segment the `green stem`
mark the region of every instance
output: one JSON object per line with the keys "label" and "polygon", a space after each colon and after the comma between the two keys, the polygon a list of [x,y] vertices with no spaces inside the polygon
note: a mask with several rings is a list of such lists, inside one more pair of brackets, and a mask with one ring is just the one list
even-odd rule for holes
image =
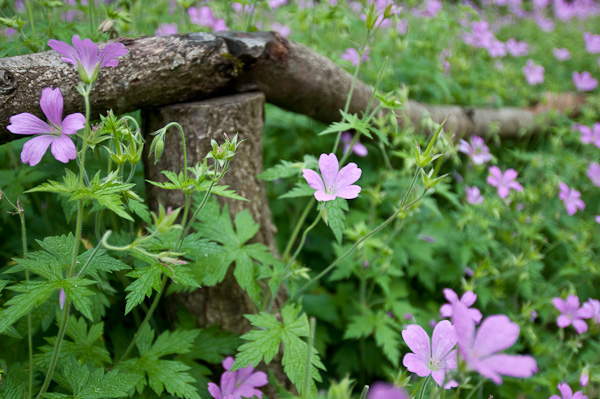
{"label": "green stem", "polygon": [[70,304],[67,299],[63,312],[62,320],[59,329],[56,342],[53,351],[51,358],[50,363],[47,374],[41,389],[36,398],[41,399],[48,388],[49,385],[52,378],[55,367],[58,360],[58,357],[68,322],[69,311],[70,309]]}
{"label": "green stem", "polygon": [[301,229],[302,225],[311,209],[314,204],[314,198],[310,198],[308,202],[300,217],[300,218],[297,222],[293,232],[292,233],[281,258],[285,260],[291,251],[294,242]]}
{"label": "green stem", "polygon": [[282,276],[283,279],[287,278],[287,275],[291,269],[293,263],[299,254],[303,247],[308,233],[317,225],[321,218],[321,212],[319,212],[313,223],[304,230],[301,240],[295,252],[288,262]]}
{"label": "green stem", "polygon": [[366,399],[366,396],[370,387],[368,386],[370,385],[365,385],[361,394],[360,399]]}
{"label": "green stem", "polygon": [[428,376],[425,380],[421,386],[420,391],[418,395],[418,399],[423,399],[426,391],[426,388],[431,378],[431,376]]}
{"label": "green stem", "polygon": [[216,180],[212,180],[210,185],[204,197],[202,202],[198,208],[197,208],[189,222],[187,224],[184,231],[182,230],[183,232],[180,237],[186,237],[193,224],[203,208],[207,202],[210,195],[213,187],[217,180],[215,179]]}
{"label": "green stem", "polygon": [[[80,164],[80,177],[79,179],[80,185],[83,181],[83,177],[86,173],[85,172],[85,157],[87,146],[86,141],[88,137],[90,130],[90,104],[89,93],[90,95],[92,85],[90,84],[84,87],[84,93],[83,95],[85,103],[86,115],[86,121],[85,125],[83,138],[82,143],[81,155]],[[89,0],[89,4],[93,4],[93,0]]]}
{"label": "green stem", "polygon": [[76,224],[75,237],[74,246],[72,254],[71,264],[68,273],[67,278],[73,277],[75,270],[77,261],[77,257],[79,253],[79,246],[81,238],[82,227],[83,219],[83,200],[78,200],[78,206]]}
{"label": "green stem", "polygon": [[480,380],[478,384],[473,388],[471,392],[466,398],[466,399],[470,399],[475,393],[483,384],[485,380],[482,378],[480,378]]}
{"label": "green stem", "polygon": [[[182,224],[185,226],[189,212],[190,206],[190,200],[191,194],[186,192],[185,197],[185,202],[184,211],[182,219]],[[184,234],[184,229],[182,226],[180,234],[176,242],[175,247],[175,252],[178,252],[183,242]]]}
{"label": "green stem", "polygon": [[32,32],[32,36],[35,37],[35,31],[34,20],[32,11],[31,6],[31,0],[27,0],[26,2],[28,11],[31,28]]}
{"label": "green stem", "polygon": [[86,262],[75,276],[76,278],[83,274],[93,259],[97,254],[102,244],[101,242],[98,242],[96,246],[90,256],[87,260]]}
{"label": "green stem", "polygon": [[162,278],[161,285],[161,289],[157,293],[145,317],[139,327],[135,335],[129,345],[119,359],[115,364],[115,365],[119,363],[124,360],[131,351],[135,345],[141,334],[144,327],[148,323],[154,312],[162,295],[165,285],[166,287],[167,277],[165,273]]}
{"label": "green stem", "polygon": [[315,334],[316,326],[316,322],[314,317],[310,317],[309,335],[307,341],[306,365],[305,369],[304,378],[303,394],[304,398],[311,399],[310,390],[312,377],[311,376],[312,360],[312,356]]}

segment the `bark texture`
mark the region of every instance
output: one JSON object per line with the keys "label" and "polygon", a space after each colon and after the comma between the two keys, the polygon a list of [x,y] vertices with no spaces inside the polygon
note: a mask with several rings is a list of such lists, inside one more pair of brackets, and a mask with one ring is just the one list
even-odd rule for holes
{"label": "bark texture", "polygon": [[[119,60],[119,67],[102,69],[92,92],[92,118],[111,108],[117,113],[129,112],[139,109],[205,99],[228,93],[260,90],[265,93],[266,101],[291,111],[307,115],[325,123],[338,121],[353,77],[329,59],[302,45],[288,40],[275,33],[220,32],[216,34],[198,33],[158,37],[144,37],[136,39],[119,39],[130,52]],[[44,87],[59,87],[63,93],[65,114],[84,111],[83,100],[76,90],[78,76],[75,66],[62,62],[58,53],[50,52],[0,59],[0,144],[22,137],[6,131],[10,116],[23,112],[29,112],[44,118],[39,106],[41,92]],[[460,134],[488,134],[492,125],[498,126],[499,135],[514,136],[524,129],[534,129],[536,112],[525,109],[511,108],[495,109],[429,105],[411,102],[401,119],[408,119],[419,125],[424,112],[430,112],[434,121],[440,122],[447,116],[449,107],[454,111],[449,126],[454,125]],[[349,110],[352,114],[364,111],[372,91],[365,83],[357,81]]]}

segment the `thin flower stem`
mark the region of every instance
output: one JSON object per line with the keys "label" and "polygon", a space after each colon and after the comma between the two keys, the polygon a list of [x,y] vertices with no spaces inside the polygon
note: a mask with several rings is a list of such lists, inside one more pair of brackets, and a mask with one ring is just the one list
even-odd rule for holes
{"label": "thin flower stem", "polygon": [[55,346],[54,347],[49,366],[47,374],[41,389],[36,398],[41,399],[48,388],[49,385],[52,378],[55,367],[58,360],[58,357],[68,322],[68,319],[70,307],[70,303],[68,300],[64,307],[62,319],[59,329]]}
{"label": "thin flower stem", "polygon": [[86,140],[90,131],[90,98],[89,98],[91,90],[92,84],[84,85],[83,94],[85,103],[86,115],[85,114],[86,121],[84,129],[84,133],[82,143],[80,163],[80,176],[79,181],[81,185],[83,180],[83,176],[86,175],[85,168],[85,156],[87,148]]}
{"label": "thin flower stem", "polygon": [[[28,343],[29,371],[29,393],[28,397],[32,399],[33,391],[33,356],[32,333],[32,321],[31,312],[28,312],[27,317]],[[21,224],[22,242],[22,246],[23,258],[26,259],[28,255],[27,244],[27,238],[26,223],[24,215],[24,209],[19,214]],[[26,282],[29,282],[29,271],[25,269],[25,276]]]}
{"label": "thin flower stem", "polygon": [[482,378],[480,378],[480,380],[478,384],[472,389],[470,394],[466,397],[466,399],[470,399],[479,389],[483,384],[485,380]]}
{"label": "thin flower stem", "polygon": [[75,278],[76,278],[83,274],[93,259],[97,254],[100,248],[102,243],[100,242],[99,241],[90,256],[86,262],[75,276]]}
{"label": "thin flower stem", "polygon": [[185,135],[181,125],[175,122],[172,122],[168,124],[163,128],[166,132],[171,126],[176,126],[179,130],[181,134],[182,140],[183,159],[183,163],[184,181],[187,180],[187,159],[186,148]]}
{"label": "thin flower stem", "polygon": [[316,321],[314,317],[311,317],[310,320],[309,331],[309,335],[307,338],[306,366],[305,366],[303,393],[304,398],[311,399],[310,391],[312,376],[311,378],[312,359],[312,355],[315,335],[316,327]]}
{"label": "thin flower stem", "polygon": [[115,365],[119,363],[125,359],[131,351],[135,345],[141,334],[144,327],[148,323],[154,312],[159,302],[167,282],[167,278],[166,274],[163,274],[161,285],[161,289],[157,293],[145,317],[139,327],[135,335],[132,340]]}
{"label": "thin flower stem", "polygon": [[285,249],[281,258],[285,260],[291,251],[294,242],[301,229],[301,227],[313,206],[315,201],[314,197],[311,197],[306,205],[304,210],[296,224],[293,232],[289,239]]}
{"label": "thin flower stem", "polygon": [[295,252],[286,265],[286,267],[282,275],[282,279],[285,279],[290,271],[293,263],[299,254],[303,247],[308,233],[317,225],[321,218],[321,212],[319,212],[313,223],[304,230],[301,240]]}
{"label": "thin flower stem", "polygon": [[[185,226],[188,217],[190,206],[190,200],[191,194],[186,192],[185,196],[185,200],[184,211],[182,219],[182,224]],[[183,242],[184,236],[185,238],[184,232],[184,228],[182,227],[178,238],[175,245],[175,252],[178,252]]]}
{"label": "thin flower stem", "polygon": [[82,228],[83,220],[83,200],[78,200],[78,206],[76,223],[75,238],[74,245],[70,267],[68,271],[67,278],[73,277],[75,270],[77,261],[77,257],[79,253],[79,246],[81,239]]}
{"label": "thin flower stem", "polygon": [[430,374],[425,380],[422,385],[421,385],[419,394],[418,395],[418,399],[423,399],[426,391],[426,388],[431,378]]}
{"label": "thin flower stem", "polygon": [[370,387],[369,385],[365,385],[361,394],[360,399],[366,399],[366,396],[368,392]]}
{"label": "thin flower stem", "polygon": [[34,20],[32,11],[31,6],[31,0],[27,0],[26,2],[28,11],[31,28],[32,32],[32,36],[35,37],[35,31]]}
{"label": "thin flower stem", "polygon": [[182,239],[187,236],[193,224],[203,208],[206,204],[211,193],[213,187],[217,180],[215,179],[216,180],[212,180],[210,185],[205,195],[201,204],[200,205],[196,210],[187,224],[185,228],[186,229],[182,229],[183,233],[180,237],[182,237]]}

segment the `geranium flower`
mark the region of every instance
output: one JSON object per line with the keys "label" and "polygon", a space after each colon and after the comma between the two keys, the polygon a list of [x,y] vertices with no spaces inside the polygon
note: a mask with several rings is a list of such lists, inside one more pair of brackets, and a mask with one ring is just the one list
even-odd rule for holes
{"label": "geranium flower", "polygon": [[556,395],[552,395],[549,399],[587,399],[589,398],[580,391],[576,391],[574,395],[573,392],[570,386],[566,383],[560,383],[562,384],[558,384],[558,388],[561,393],[561,396]]}
{"label": "geranium flower", "polygon": [[491,176],[487,176],[487,183],[497,188],[498,195],[503,199],[507,197],[511,189],[519,192],[523,192],[523,188],[519,183],[514,180],[518,177],[518,172],[513,169],[508,169],[504,173],[496,166],[491,166],[489,170]]}
{"label": "geranium flower", "polygon": [[[342,59],[350,62],[355,66],[357,66],[359,62],[359,54],[357,50],[353,48],[347,48],[345,52],[339,57]],[[365,62],[370,60],[369,54],[370,50],[369,46],[366,46],[361,59],[361,62]]]}
{"label": "geranium flower", "polygon": [[434,380],[438,385],[448,389],[458,386],[458,384],[455,380],[446,381],[448,371],[457,368],[457,352],[454,348],[456,344],[456,337],[453,326],[448,320],[443,320],[436,325],[434,329],[431,342],[428,335],[421,326],[414,324],[409,325],[406,329],[402,331],[402,337],[412,352],[405,355],[403,359],[403,365],[411,372],[415,373],[420,377],[425,377],[431,375]]}
{"label": "geranium flower", "polygon": [[526,66],[524,66],[522,70],[526,78],[526,80],[529,85],[533,85],[540,84],[544,82],[544,72],[545,70],[543,66],[535,64],[533,60],[529,59],[527,62]]}
{"label": "geranium flower", "polygon": [[501,353],[496,353],[511,347],[517,341],[520,330],[519,326],[504,315],[493,315],[484,319],[476,332],[475,324],[467,307],[462,302],[458,302],[453,305],[453,315],[452,320],[455,330],[460,354],[470,368],[497,384],[502,384],[501,375],[523,378],[531,377],[537,370],[537,363],[533,357],[525,355],[509,355]]}
{"label": "geranium flower", "polygon": [[584,387],[588,385],[589,381],[589,368],[587,367],[585,367],[581,374],[580,379],[579,381],[581,386]]}
{"label": "geranium flower", "polygon": [[85,117],[80,113],[71,114],[62,119],[63,103],[63,97],[60,89],[47,87],[42,90],[40,102],[40,107],[50,123],[46,123],[33,114],[27,113],[22,113],[11,117],[7,128],[11,133],[28,135],[33,134],[41,134],[26,142],[21,153],[22,162],[34,166],[39,163],[49,146],[54,157],[61,162],[66,163],[70,160],[76,158],[77,151],[73,141],[68,137],[84,127]]}
{"label": "geranium flower", "polygon": [[155,36],[164,36],[168,35],[177,34],[178,33],[178,29],[177,24],[161,23],[158,28],[155,32]]}
{"label": "geranium flower", "polygon": [[212,28],[215,23],[215,19],[212,11],[209,6],[203,6],[199,8],[193,7],[188,8],[188,14],[190,18],[190,22],[199,26],[203,26]]}
{"label": "geranium flower", "polygon": [[585,144],[593,144],[600,149],[600,123],[594,124],[593,128],[585,125],[583,125],[576,123],[578,124],[573,125],[573,128],[581,133],[581,142]]}
{"label": "geranium flower", "polygon": [[291,29],[287,26],[279,23],[278,22],[274,22],[271,27],[272,30],[278,33],[282,36],[284,37],[288,37],[291,33]]}
{"label": "geranium flower", "polygon": [[60,54],[63,61],[75,65],[78,69],[80,77],[84,83],[91,83],[95,81],[98,75],[99,70],[104,67],[114,67],[118,65],[118,57],[125,55],[129,52],[122,43],[112,43],[105,45],[100,51],[97,45],[88,38],[81,40],[77,34],[72,37],[73,47],[64,42],[52,39],[48,41],[48,45],[54,50]]}
{"label": "geranium flower", "polygon": [[360,178],[362,172],[355,163],[349,163],[340,170],[338,160],[335,154],[331,153],[328,155],[323,153],[319,159],[319,166],[322,177],[314,171],[310,169],[303,169],[303,176],[306,180],[309,186],[317,190],[314,195],[318,201],[330,201],[338,197],[346,199],[352,199],[357,197],[361,190],[361,187],[353,184]]}
{"label": "geranium flower", "polygon": [[596,324],[600,324],[600,301],[596,299],[590,299],[584,303],[582,307],[584,308],[591,313],[592,316],[590,317]]}
{"label": "geranium flower", "polygon": [[588,170],[587,170],[586,174],[595,186],[600,187],[600,165],[596,162],[592,162],[589,166]]}
{"label": "geranium flower", "polygon": [[393,385],[382,382],[375,382],[371,387],[368,392],[368,399],[409,399],[409,395],[401,389]]}
{"label": "geranium flower", "polygon": [[585,32],[583,35],[586,49],[589,54],[593,54],[600,53],[600,35],[593,34],[589,32]]}
{"label": "geranium flower", "polygon": [[470,143],[461,138],[458,146],[458,151],[467,154],[470,158],[473,163],[477,165],[480,165],[489,161],[492,159],[492,155],[490,154],[489,149],[482,138],[476,135],[472,135],[470,139]]}
{"label": "geranium flower", "polygon": [[575,86],[578,91],[592,91],[597,87],[598,83],[597,79],[593,78],[589,72],[585,71],[581,73],[574,71],[572,75],[573,81]]}
{"label": "geranium flower", "polygon": [[[350,146],[353,140],[353,135],[348,132],[343,132],[341,136],[341,141],[344,145],[344,154],[350,150]],[[352,152],[358,156],[364,157],[368,154],[368,150],[364,145],[357,141],[352,148]]]}
{"label": "geranium flower", "polygon": [[251,365],[245,368],[231,372],[230,370],[234,362],[233,357],[227,357],[222,364],[226,371],[221,375],[220,387],[212,382],[208,383],[208,391],[214,399],[233,399],[252,398],[255,396],[262,399],[262,392],[256,388],[266,385],[268,381],[266,373],[261,371],[255,372]]}
{"label": "geranium flower", "polygon": [[522,41],[520,42],[513,38],[511,38],[506,41],[505,46],[506,44],[506,49],[511,56],[516,57],[528,55],[528,47],[527,43]]}
{"label": "geranium flower", "polygon": [[578,190],[570,189],[565,183],[561,182],[559,184],[559,197],[564,203],[567,210],[567,214],[571,216],[577,212],[577,209],[584,210],[585,208],[585,204],[580,198],[581,194]]}
{"label": "geranium flower", "polygon": [[465,292],[459,300],[458,296],[454,290],[446,288],[442,291],[445,297],[449,303],[441,306],[440,311],[440,315],[443,317],[453,317],[453,306],[458,302],[460,302],[467,307],[470,314],[473,320],[478,325],[482,318],[482,314],[478,309],[474,308],[469,308],[476,302],[477,296],[474,292],[470,291]]}
{"label": "geranium flower", "polygon": [[570,59],[570,53],[568,49],[564,48],[553,48],[553,53],[556,59],[560,61],[564,61]]}
{"label": "geranium flower", "polygon": [[569,295],[566,300],[566,301],[558,297],[553,298],[552,302],[554,306],[561,314],[557,319],[557,327],[564,328],[572,324],[578,334],[582,334],[588,330],[588,324],[582,319],[588,319],[594,316],[592,312],[588,307],[580,307],[579,298],[575,295]]}

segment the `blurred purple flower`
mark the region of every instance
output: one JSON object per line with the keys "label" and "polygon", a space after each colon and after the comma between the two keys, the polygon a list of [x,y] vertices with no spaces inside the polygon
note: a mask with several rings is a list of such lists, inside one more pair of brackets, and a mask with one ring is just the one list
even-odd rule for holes
{"label": "blurred purple flower", "polygon": [[589,299],[583,304],[582,308],[584,308],[590,312],[591,312],[591,318],[596,324],[600,324],[600,301],[596,299]]}
{"label": "blurred purple flower", "polygon": [[560,383],[559,385],[558,383],[558,388],[561,393],[561,396],[556,395],[552,395],[549,399],[587,399],[589,398],[580,391],[578,391],[574,393],[573,392],[570,386],[566,383]]}
{"label": "blurred purple flower", "polygon": [[425,8],[422,15],[428,18],[432,18],[436,16],[442,8],[442,1],[438,0],[426,0],[425,3]]}
{"label": "blurred purple flower", "polygon": [[458,151],[467,154],[470,158],[473,163],[477,165],[483,164],[491,160],[492,156],[489,151],[489,149],[485,143],[483,138],[476,135],[472,135],[470,139],[470,143],[463,139],[460,139],[458,147]]}
{"label": "blurred purple flower", "polygon": [[556,59],[560,61],[564,61],[570,59],[571,57],[569,50],[566,48],[553,48],[553,53]]}
{"label": "blurred purple flower", "polygon": [[543,9],[545,8],[550,4],[551,0],[532,0],[533,3],[535,7],[539,9]]}
{"label": "blurred purple flower", "polygon": [[463,39],[465,43],[474,47],[479,48],[487,48],[493,40],[497,40],[494,35],[489,29],[489,23],[484,20],[480,21],[475,21],[471,22],[471,32],[463,35]]}
{"label": "blurred purple flower", "polygon": [[589,319],[593,317],[592,311],[586,307],[580,307],[579,298],[575,295],[569,295],[566,300],[566,301],[558,297],[553,298],[552,302],[554,306],[561,314],[557,319],[557,327],[564,328],[572,324],[578,334],[582,334],[588,330],[588,324],[582,319]]}
{"label": "blurred purple flower", "polygon": [[577,209],[584,210],[585,208],[585,204],[580,198],[581,194],[578,190],[570,189],[565,183],[561,182],[559,184],[559,197],[564,203],[567,210],[567,214],[573,216],[577,211]]}
{"label": "blurred purple flower", "polygon": [[13,36],[17,33],[16,29],[12,28],[8,27],[10,28],[6,28],[1,31],[1,35],[5,37],[5,38],[9,38]]}
{"label": "blurred purple flower", "polygon": [[579,381],[581,386],[584,387],[588,385],[590,376],[589,375],[589,367],[585,367],[582,372]]}
{"label": "blurred purple flower", "polygon": [[600,148],[600,123],[596,123],[593,127],[589,127],[585,125],[577,124],[573,124],[573,128],[581,133],[581,142],[585,144],[594,144],[598,148]]}
{"label": "blurred purple flower", "polygon": [[447,375],[448,371],[457,368],[457,352],[454,348],[456,344],[456,337],[454,329],[449,320],[444,320],[436,324],[434,329],[431,342],[428,335],[422,327],[416,324],[412,324],[402,331],[402,336],[412,353],[407,353],[403,359],[403,365],[411,372],[415,373],[420,377],[425,377],[431,375],[434,380],[438,385],[448,389],[459,386],[457,382],[453,380],[447,380]]}
{"label": "blurred purple flower", "polygon": [[253,4],[249,4],[243,5],[242,3],[236,2],[232,4],[232,7],[237,14],[249,14],[253,12],[254,8]]}
{"label": "blurred purple flower", "polygon": [[572,75],[574,84],[578,91],[591,91],[595,89],[598,85],[598,81],[594,78],[591,75],[587,70],[581,73],[574,71]]}
{"label": "blurred purple flower", "polygon": [[469,308],[476,302],[477,296],[474,292],[470,291],[465,292],[459,300],[458,295],[451,289],[447,288],[442,291],[445,297],[449,303],[445,304],[440,307],[440,313],[441,317],[452,317],[453,313],[454,305],[459,302],[463,304],[467,309],[473,320],[478,325],[482,318],[482,314],[478,309],[474,308]]}
{"label": "blurred purple flower", "polygon": [[251,398],[255,396],[262,399],[262,392],[256,388],[266,385],[268,382],[266,374],[262,371],[254,372],[252,365],[232,372],[230,370],[234,362],[233,357],[227,357],[222,364],[226,371],[221,375],[220,387],[212,382],[208,383],[208,391],[214,399],[232,399]]}
{"label": "blurred purple flower", "polygon": [[158,28],[155,32],[155,36],[164,36],[168,35],[177,34],[178,33],[178,29],[177,24],[161,23]]}
{"label": "blurred purple flower", "polygon": [[361,190],[361,187],[353,184],[360,178],[362,172],[355,163],[349,163],[340,170],[338,160],[335,154],[331,153],[328,155],[323,153],[319,159],[319,166],[322,177],[314,171],[310,169],[303,169],[303,175],[310,187],[316,190],[314,196],[319,201],[330,201],[338,197],[346,199],[352,199],[357,197]]}
{"label": "blurred purple flower", "polygon": [[489,52],[490,57],[495,58],[502,57],[506,56],[507,53],[506,44],[494,38],[487,46],[488,54]]}
{"label": "blurred purple flower", "polygon": [[64,42],[52,39],[48,40],[48,45],[54,50],[60,54],[63,61],[72,64],[78,68],[80,78],[86,83],[94,82],[100,69],[104,67],[117,67],[119,62],[117,58],[128,53],[123,43],[110,43],[106,45],[100,51],[97,45],[88,38],[81,40],[77,34],[72,37],[73,47]]}
{"label": "blurred purple flower", "polygon": [[282,36],[284,37],[288,37],[291,33],[291,31],[289,27],[285,25],[283,25],[277,22],[274,22],[271,27],[272,30],[278,33]]}
{"label": "blurred purple flower", "polygon": [[408,21],[405,19],[399,19],[395,26],[396,30],[400,35],[404,35],[407,33],[408,29]]}
{"label": "blurred purple flower", "polygon": [[288,3],[288,0],[268,0],[269,7],[273,10],[285,5]]}
{"label": "blurred purple flower", "polygon": [[511,38],[506,41],[506,49],[511,56],[516,57],[528,55],[528,46],[526,42],[520,42],[513,38]]}
{"label": "blurred purple flower", "polygon": [[[344,155],[350,150],[350,146],[353,140],[353,135],[348,132],[343,132],[341,136],[341,141],[344,146]],[[368,154],[368,150],[364,145],[357,141],[352,148],[352,152],[358,156],[364,157]]]}
{"label": "blurred purple flower", "polygon": [[481,195],[479,188],[475,186],[471,187],[467,186],[465,188],[466,199],[467,203],[472,204],[479,204],[483,203],[484,199]]}
{"label": "blurred purple flower", "polygon": [[396,387],[393,385],[382,382],[375,382],[371,387],[368,392],[368,399],[409,399],[409,395],[400,388]]}
{"label": "blurred purple flower", "polygon": [[516,323],[512,323],[506,315],[492,315],[483,320],[477,332],[469,310],[463,303],[458,302],[453,305],[453,315],[452,320],[455,330],[460,354],[470,368],[497,384],[502,384],[501,375],[523,378],[529,378],[538,370],[536,362],[533,357],[525,355],[510,355],[497,353],[512,346],[517,341],[520,329]]}
{"label": "blurred purple flower", "polygon": [[532,59],[528,59],[526,66],[523,67],[522,70],[526,78],[526,80],[529,85],[533,85],[540,84],[544,82],[544,72],[545,70],[543,66],[535,64]]}
{"label": "blurred purple flower", "polygon": [[533,322],[537,317],[537,311],[533,310],[532,309],[530,317],[530,321]]}
{"label": "blurred purple flower", "polygon": [[[358,51],[354,48],[347,48],[345,52],[339,57],[342,59],[350,62],[355,66],[357,66],[359,62],[359,55]],[[366,46],[363,54],[361,60],[361,62],[365,62],[370,60],[369,54],[370,50],[369,46]]]}
{"label": "blurred purple flower", "polygon": [[215,23],[215,19],[212,11],[209,6],[203,6],[199,8],[193,7],[189,7],[188,12],[187,10],[191,22],[199,26],[203,26],[213,28]]}
{"label": "blurred purple flower", "polygon": [[437,240],[433,237],[429,235],[424,234],[420,234],[416,237],[420,240],[431,243],[435,243],[436,241]]}
{"label": "blurred purple flower", "polygon": [[541,30],[545,32],[550,32],[554,30],[555,26],[554,22],[550,19],[546,18],[540,13],[538,13],[535,18],[536,22]]}
{"label": "blurred purple flower", "polygon": [[42,90],[40,106],[50,124],[29,113],[23,113],[10,117],[10,124],[6,127],[11,133],[28,135],[33,134],[41,134],[26,142],[23,147],[21,157],[22,163],[29,163],[31,167],[37,165],[47,150],[51,145],[51,152],[58,161],[65,163],[76,158],[77,153],[75,145],[68,135],[72,135],[84,127],[85,117],[80,113],[74,113],[62,118],[63,106],[63,97],[60,89],[47,87]]}
{"label": "blurred purple flower", "polygon": [[406,320],[411,320],[415,317],[410,313],[405,313],[404,318]]}
{"label": "blurred purple flower", "polygon": [[588,53],[593,54],[595,54],[600,53],[600,35],[589,33],[591,32],[586,32],[583,34],[584,38],[585,46]]}
{"label": "blurred purple flower", "polygon": [[59,294],[59,306],[61,310],[65,308],[64,307],[66,303],[66,295],[64,291],[65,290],[61,288]]}
{"label": "blurred purple flower", "polygon": [[214,32],[225,31],[229,30],[224,19],[217,19],[212,27],[212,31]]}
{"label": "blurred purple flower", "polygon": [[517,182],[515,180],[518,176],[518,172],[513,169],[508,169],[504,173],[496,166],[491,166],[489,169],[490,174],[487,178],[487,183],[497,188],[498,195],[503,199],[507,197],[511,189],[519,192],[523,192],[523,187]]}

